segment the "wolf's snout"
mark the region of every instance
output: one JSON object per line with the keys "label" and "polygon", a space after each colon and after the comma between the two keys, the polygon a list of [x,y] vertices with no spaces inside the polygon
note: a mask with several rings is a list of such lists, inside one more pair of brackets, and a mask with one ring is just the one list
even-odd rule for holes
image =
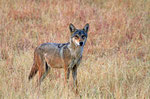
{"label": "wolf's snout", "polygon": [[83,44],[83,42],[80,42],[80,46],[84,45]]}

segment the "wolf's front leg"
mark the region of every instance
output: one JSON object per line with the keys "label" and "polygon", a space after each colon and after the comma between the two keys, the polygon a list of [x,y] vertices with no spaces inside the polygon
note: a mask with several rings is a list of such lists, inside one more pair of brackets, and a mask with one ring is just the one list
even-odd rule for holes
{"label": "wolf's front leg", "polygon": [[65,66],[64,71],[65,69],[65,84],[67,84],[69,79],[70,71],[70,69],[69,68]]}
{"label": "wolf's front leg", "polygon": [[74,87],[76,95],[77,93],[78,95],[77,82],[77,66],[75,65],[72,70],[73,82]]}

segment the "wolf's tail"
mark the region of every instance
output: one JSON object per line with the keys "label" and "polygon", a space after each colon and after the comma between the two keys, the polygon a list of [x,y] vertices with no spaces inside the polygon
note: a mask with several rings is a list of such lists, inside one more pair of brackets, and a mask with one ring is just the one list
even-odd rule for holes
{"label": "wolf's tail", "polygon": [[39,69],[38,66],[38,60],[37,62],[38,58],[38,55],[36,49],[37,51],[37,47],[34,52],[34,62],[29,75],[28,78],[29,80],[33,78]]}
{"label": "wolf's tail", "polygon": [[38,67],[36,63],[34,63],[31,70],[29,75],[28,78],[29,80],[34,77],[38,70]]}

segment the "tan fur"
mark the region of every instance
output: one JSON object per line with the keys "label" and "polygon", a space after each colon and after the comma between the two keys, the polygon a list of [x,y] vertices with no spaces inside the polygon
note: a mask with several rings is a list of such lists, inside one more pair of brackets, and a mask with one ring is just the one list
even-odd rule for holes
{"label": "tan fur", "polygon": [[[65,80],[66,84],[68,79],[69,79],[70,69],[72,72],[72,74],[75,88],[77,94],[77,68],[79,65],[81,61],[82,57],[83,48],[85,44],[87,38],[87,34],[89,26],[88,24],[82,29],[76,29],[71,23],[70,25],[70,30],[71,34],[70,41],[69,43],[57,44],[59,43],[46,43],[42,44],[38,47],[35,49],[34,54],[34,62],[29,75],[29,81],[39,70],[39,84],[40,86],[41,82],[46,76],[47,75],[50,68],[64,68],[65,76]],[[82,37],[85,36],[85,38]],[[78,42],[78,44],[75,43]]]}

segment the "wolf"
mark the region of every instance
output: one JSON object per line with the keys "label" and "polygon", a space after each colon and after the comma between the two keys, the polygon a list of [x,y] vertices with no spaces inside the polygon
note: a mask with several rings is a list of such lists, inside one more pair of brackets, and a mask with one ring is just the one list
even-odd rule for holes
{"label": "wolf", "polygon": [[76,29],[76,27],[72,24],[69,25],[70,32],[71,34],[70,39],[68,43],[44,43],[37,47],[36,48],[34,52],[34,62],[29,75],[28,78],[29,80],[35,76],[35,75],[39,70],[38,83],[40,85],[42,81],[46,76],[51,68],[64,68],[65,78],[65,83],[67,83],[69,78],[70,72],[71,71],[72,71],[73,83],[74,87],[77,93],[77,68],[78,68],[80,63],[82,59],[83,49],[85,44],[87,40],[89,27],[89,26],[88,22],[84,27],[83,29]]}

